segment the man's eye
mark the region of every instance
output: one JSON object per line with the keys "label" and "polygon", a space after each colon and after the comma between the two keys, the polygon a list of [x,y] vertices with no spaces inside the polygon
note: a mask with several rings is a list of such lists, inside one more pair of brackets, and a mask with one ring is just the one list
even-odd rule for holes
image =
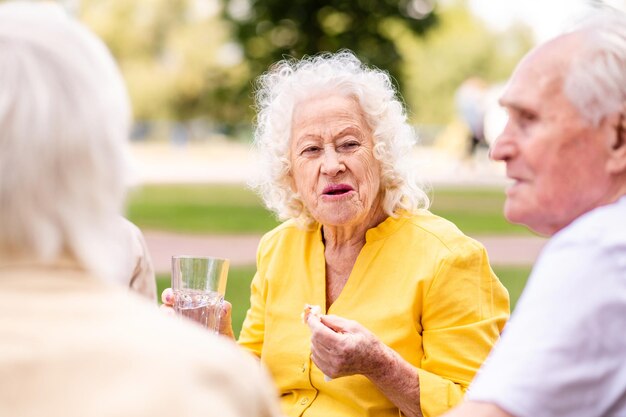
{"label": "man's eye", "polygon": [[522,111],[519,115],[519,119],[523,122],[531,122],[537,119],[537,118],[536,114],[530,112]]}
{"label": "man's eye", "polygon": [[538,115],[532,112],[520,110],[521,111],[509,111],[509,121],[513,123],[520,128],[528,128],[532,126],[538,119]]}

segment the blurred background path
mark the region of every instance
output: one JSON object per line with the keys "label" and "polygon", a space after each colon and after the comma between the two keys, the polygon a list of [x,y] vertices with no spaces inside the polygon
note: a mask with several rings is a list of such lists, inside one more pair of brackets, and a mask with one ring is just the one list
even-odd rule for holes
{"label": "blurred background path", "polygon": [[[147,244],[157,273],[169,273],[171,266],[171,258],[172,254],[191,255],[208,255],[222,257],[230,259],[233,266],[242,265],[254,265],[256,261],[256,249],[261,236],[257,235],[227,236],[209,236],[189,235],[148,230],[144,232]],[[517,266],[533,264],[545,242],[546,239],[535,237],[487,236],[473,236],[486,247],[492,265],[507,266]]]}

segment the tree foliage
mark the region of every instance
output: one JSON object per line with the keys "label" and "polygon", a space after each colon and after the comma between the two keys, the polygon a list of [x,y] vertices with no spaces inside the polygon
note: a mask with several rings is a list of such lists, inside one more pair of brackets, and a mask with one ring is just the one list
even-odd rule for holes
{"label": "tree foliage", "polygon": [[[363,60],[390,72],[411,109],[413,122],[421,124],[443,124],[449,122],[455,115],[453,100],[455,89],[468,77],[478,76],[489,82],[497,82],[506,79],[518,60],[532,46],[532,37],[529,28],[520,26],[503,33],[495,33],[470,12],[465,0],[453,0],[439,3],[431,13],[429,0],[338,0],[330,1],[308,0],[225,0],[225,15],[234,25],[234,32],[243,48],[252,77],[262,73],[273,63],[285,57],[300,57],[324,51],[334,51],[344,48],[351,49]],[[244,90],[242,96],[249,95],[249,90]]]}
{"label": "tree foliage", "polygon": [[308,0],[225,0],[225,16],[235,25],[235,34],[242,46],[253,75],[258,75],[264,71],[273,63],[285,57],[300,58],[305,55],[312,55],[321,52],[332,52],[345,48],[352,50],[366,62],[387,70],[401,84],[399,73],[401,59],[394,39],[388,35],[385,26],[393,22],[413,34],[420,35],[432,27],[436,20],[429,0],[336,0],[332,1]]}
{"label": "tree foliage", "polygon": [[183,0],[82,0],[80,16],[107,44],[118,61],[128,84],[137,120],[171,119],[182,120],[199,117],[232,122],[237,120],[243,115],[238,103],[229,100],[231,90],[238,88],[249,76],[246,65],[241,60],[228,57],[230,36],[227,24],[219,17],[219,4],[213,1]]}
{"label": "tree foliage", "polygon": [[401,77],[405,80],[403,93],[412,113],[412,120],[418,124],[446,124],[455,117],[454,96],[456,90],[463,81],[471,77],[479,77],[489,84],[505,82],[519,60],[533,45],[532,33],[527,26],[515,26],[502,33],[494,32],[468,10],[463,0],[438,9],[438,26],[424,36],[418,37],[398,25],[387,27],[388,35],[396,40],[402,63]]}
{"label": "tree foliage", "polygon": [[364,61],[389,71],[397,81],[408,104],[415,123],[444,124],[454,116],[453,97],[457,86],[469,76],[479,76],[488,81],[505,80],[519,58],[531,45],[528,28],[516,28],[505,33],[494,33],[468,11],[464,0],[440,1],[431,13],[432,0],[98,0],[81,0],[79,17],[105,40],[117,59],[128,84],[137,120],[184,120],[201,118],[223,125],[247,124],[252,120],[251,97],[252,80],[272,64],[286,56],[295,57],[346,48],[353,50]]}

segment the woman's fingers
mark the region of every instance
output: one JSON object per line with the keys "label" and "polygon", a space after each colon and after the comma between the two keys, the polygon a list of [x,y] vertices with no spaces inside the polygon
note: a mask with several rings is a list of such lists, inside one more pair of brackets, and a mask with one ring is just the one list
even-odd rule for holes
{"label": "woman's fingers", "polygon": [[370,370],[372,355],[376,354],[380,341],[364,327],[357,322],[336,316],[325,315],[319,320],[309,320],[308,324],[311,329],[311,357],[314,363],[328,376],[337,377],[364,373]]}
{"label": "woman's fingers", "polygon": [[226,336],[230,338],[234,339],[234,334],[232,328],[232,315],[231,317],[232,310],[232,306],[230,302],[225,300],[222,304],[221,309],[219,328],[219,334]]}
{"label": "woman's fingers", "polygon": [[362,327],[359,323],[339,316],[333,315],[324,315],[320,317],[320,319],[322,324],[329,328],[338,333],[345,333],[358,332]]}
{"label": "woman's fingers", "polygon": [[[228,337],[234,340],[234,334],[232,328],[232,319],[231,315],[232,311],[232,304],[225,299],[220,308],[219,325],[218,332],[223,335]],[[176,314],[174,308],[173,308],[175,300],[174,293],[171,288],[166,288],[161,295],[162,304],[160,308],[165,314],[172,315]],[[207,320],[202,312],[198,311],[197,317],[189,313],[185,315],[188,318],[202,323]]]}
{"label": "woman's fingers", "polygon": [[161,300],[163,304],[170,307],[174,305],[174,300],[175,302],[173,290],[171,288],[167,288],[162,292],[161,296]]}

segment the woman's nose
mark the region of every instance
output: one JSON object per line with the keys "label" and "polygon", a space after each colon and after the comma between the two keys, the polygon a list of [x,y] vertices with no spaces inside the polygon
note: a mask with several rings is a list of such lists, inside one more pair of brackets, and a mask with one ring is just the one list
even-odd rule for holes
{"label": "woman's nose", "polygon": [[342,161],[339,153],[333,148],[325,148],[324,152],[321,170],[325,174],[331,176],[335,176],[339,173],[345,171],[345,166]]}

